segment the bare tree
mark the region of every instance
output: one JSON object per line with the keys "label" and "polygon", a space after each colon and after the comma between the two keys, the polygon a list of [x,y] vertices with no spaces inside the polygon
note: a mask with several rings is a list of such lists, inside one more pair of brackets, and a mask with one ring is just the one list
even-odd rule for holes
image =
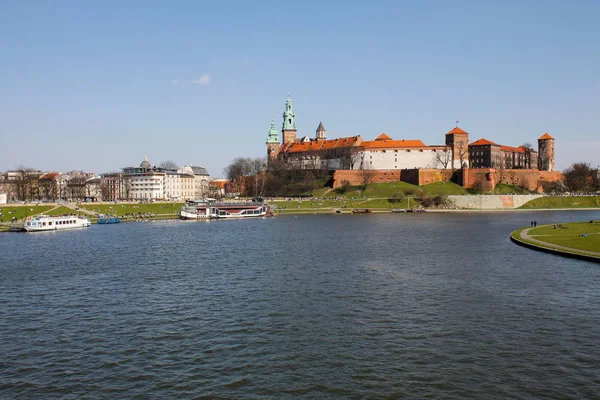
{"label": "bare tree", "polygon": [[228,180],[233,184],[235,188],[234,190],[239,193],[244,189],[243,187],[244,177],[251,175],[252,169],[252,159],[248,158],[238,157],[233,160],[231,164],[224,169],[224,173]]}
{"label": "bare tree", "polygon": [[86,194],[86,184],[87,178],[84,176],[73,176],[68,180],[67,187],[67,191],[68,197],[72,200],[81,200],[85,198]]}
{"label": "bare tree", "polygon": [[356,163],[356,150],[352,147],[342,147],[344,148],[336,149],[339,160],[340,169],[347,170],[353,170]]}
{"label": "bare tree", "polygon": [[513,169],[509,169],[508,171],[508,175],[511,182],[511,184],[513,188],[515,187],[516,175],[516,171]]}
{"label": "bare tree", "polygon": [[372,169],[368,166],[363,166],[363,169],[360,170],[359,175],[362,186],[362,191],[366,190],[367,186],[372,183],[376,175],[376,171]]}
{"label": "bare tree", "polygon": [[524,168],[529,169],[533,168],[532,167],[532,154],[534,150],[532,145],[528,142],[524,142],[520,147],[525,151],[525,163]]}
{"label": "bare tree", "polygon": [[266,180],[267,161],[265,157],[261,158],[256,158],[250,161],[250,165],[251,169],[251,174],[254,175],[254,196],[257,197],[262,196]]}
{"label": "bare tree", "polygon": [[435,163],[435,167],[439,167],[441,169],[447,169],[450,164],[452,160],[452,155],[451,151],[445,150],[437,150],[436,153],[434,163]]}
{"label": "bare tree", "polygon": [[42,198],[53,201],[57,200],[59,190],[58,187],[58,183],[55,177],[49,177],[47,178],[39,179],[39,184],[41,192]]}
{"label": "bare tree", "polygon": [[159,165],[160,168],[167,170],[178,170],[179,168],[179,166],[174,162],[170,160],[168,160],[161,162]]}
{"label": "bare tree", "polygon": [[111,190],[110,185],[108,181],[101,181],[100,186],[100,195],[103,201],[112,200],[116,200],[111,192]]}
{"label": "bare tree", "polygon": [[458,141],[457,143],[456,141],[456,146],[461,169],[466,165],[466,161],[468,154],[468,143],[464,141]]}
{"label": "bare tree", "polygon": [[564,171],[565,183],[569,190],[575,192],[590,192],[595,190],[595,178],[597,178],[597,174],[596,170],[592,169],[590,163],[582,162],[574,163]]}

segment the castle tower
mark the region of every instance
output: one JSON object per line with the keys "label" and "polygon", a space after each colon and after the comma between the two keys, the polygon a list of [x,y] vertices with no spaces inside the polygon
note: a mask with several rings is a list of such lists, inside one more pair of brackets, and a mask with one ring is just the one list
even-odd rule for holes
{"label": "castle tower", "polygon": [[282,130],[283,140],[283,144],[294,142],[296,141],[296,134],[297,130],[295,120],[295,115],[293,111],[292,102],[289,94],[286,102],[286,106],[285,111],[283,114],[283,123]]}
{"label": "castle tower", "polygon": [[266,144],[267,144],[267,150],[268,160],[271,160],[277,158],[279,152],[280,144],[279,136],[275,126],[274,118],[272,118],[271,127],[268,136]]}
{"label": "castle tower", "polygon": [[546,133],[539,138],[538,139],[538,169],[541,171],[555,171],[555,140],[552,136]]}
{"label": "castle tower", "polygon": [[322,122],[320,122],[318,127],[316,130],[316,139],[319,140],[326,140],[326,130],[323,125]]}
{"label": "castle tower", "polygon": [[452,157],[451,168],[456,169],[460,169],[466,165],[468,167],[469,163],[468,144],[468,133],[460,128],[457,126],[446,134],[445,143],[447,147],[449,147],[452,152]]}

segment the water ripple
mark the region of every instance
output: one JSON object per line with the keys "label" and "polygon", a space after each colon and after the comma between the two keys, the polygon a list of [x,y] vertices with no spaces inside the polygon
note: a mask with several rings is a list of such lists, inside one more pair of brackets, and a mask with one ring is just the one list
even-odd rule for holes
{"label": "water ripple", "polygon": [[[600,269],[595,265],[533,252],[513,245],[506,239],[509,232],[534,218],[541,223],[570,218],[572,213],[455,214],[439,215],[308,216],[247,221],[134,223],[36,235],[2,235],[0,246],[0,398],[194,398],[198,399],[261,398],[500,398],[594,398],[600,385]],[[589,213],[575,213],[579,220],[591,219]]]}

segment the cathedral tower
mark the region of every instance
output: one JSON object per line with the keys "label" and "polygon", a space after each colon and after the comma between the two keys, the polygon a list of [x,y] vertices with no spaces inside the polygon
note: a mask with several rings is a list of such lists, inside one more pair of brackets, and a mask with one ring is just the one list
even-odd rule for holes
{"label": "cathedral tower", "polygon": [[283,144],[295,142],[296,140],[296,134],[297,130],[295,120],[295,115],[293,111],[292,102],[289,94],[286,102],[285,111],[283,114],[283,123],[282,130],[283,140]]}
{"label": "cathedral tower", "polygon": [[555,171],[555,140],[552,136],[546,133],[538,139],[538,169],[541,171]]}
{"label": "cathedral tower", "polygon": [[280,144],[279,136],[275,126],[274,118],[272,118],[271,127],[268,136],[266,144],[267,144],[267,150],[268,160],[276,159],[279,152]]}
{"label": "cathedral tower", "polygon": [[323,125],[322,122],[320,122],[318,127],[316,130],[316,139],[319,140],[326,140],[326,130]]}

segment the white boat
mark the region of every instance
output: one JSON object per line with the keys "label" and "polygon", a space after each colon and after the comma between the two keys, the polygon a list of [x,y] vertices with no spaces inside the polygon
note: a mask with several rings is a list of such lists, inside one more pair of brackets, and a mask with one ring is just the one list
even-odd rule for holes
{"label": "white boat", "polygon": [[181,219],[195,220],[200,219],[216,219],[239,218],[273,216],[269,205],[265,203],[252,201],[244,202],[219,202],[214,199],[201,199],[203,200],[188,201],[185,206],[181,207],[180,214]]}
{"label": "white boat", "polygon": [[71,229],[88,227],[91,225],[90,221],[86,218],[78,216],[49,216],[44,214],[32,217],[26,219],[21,230],[26,232],[50,231]]}

